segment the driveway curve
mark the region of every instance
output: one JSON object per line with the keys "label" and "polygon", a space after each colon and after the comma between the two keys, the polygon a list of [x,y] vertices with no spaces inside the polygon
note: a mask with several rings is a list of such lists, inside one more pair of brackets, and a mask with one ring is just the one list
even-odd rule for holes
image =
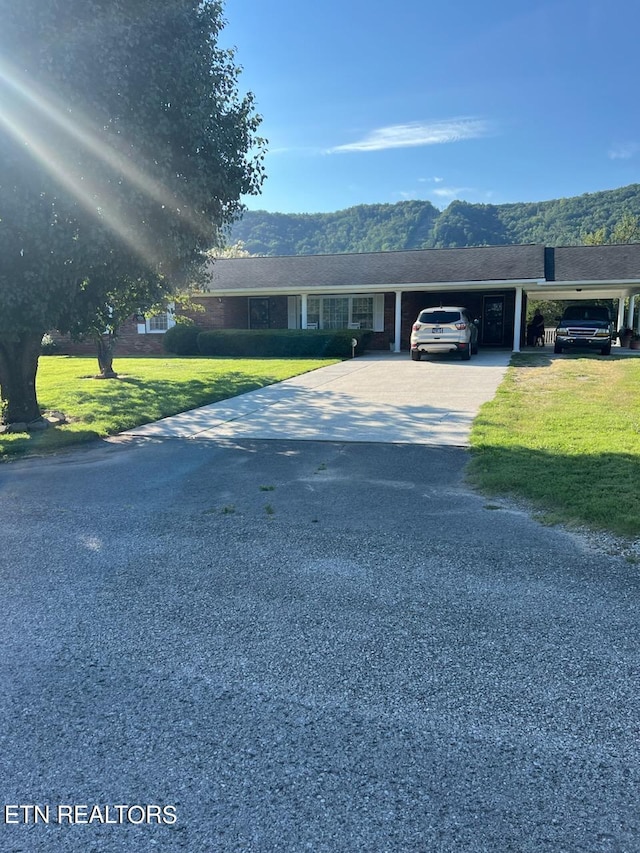
{"label": "driveway curve", "polygon": [[190,411],[130,430],[124,435],[152,438],[181,438],[205,440],[234,439],[262,439],[419,444],[468,447],[470,426],[481,405],[493,397],[509,363],[511,352],[494,350],[481,352],[468,363],[449,356],[414,362],[405,354],[370,354],[307,373],[262,389],[246,393],[234,398]]}

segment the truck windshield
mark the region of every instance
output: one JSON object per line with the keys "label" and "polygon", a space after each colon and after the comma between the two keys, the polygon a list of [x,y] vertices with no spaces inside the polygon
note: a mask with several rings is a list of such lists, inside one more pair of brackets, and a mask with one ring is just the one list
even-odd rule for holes
{"label": "truck windshield", "polygon": [[609,322],[610,318],[607,307],[593,306],[571,306],[566,308],[563,316],[563,320],[575,321],[594,320]]}

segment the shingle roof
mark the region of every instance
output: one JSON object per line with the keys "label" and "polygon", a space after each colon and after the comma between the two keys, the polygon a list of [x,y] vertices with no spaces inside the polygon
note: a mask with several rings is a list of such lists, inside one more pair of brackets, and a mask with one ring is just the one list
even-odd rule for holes
{"label": "shingle roof", "polygon": [[561,247],[554,249],[555,260],[554,281],[619,281],[640,280],[640,244],[622,244],[618,245]]}
{"label": "shingle roof", "polygon": [[211,269],[212,276],[208,286],[212,292],[252,290],[259,289],[332,290],[353,287],[372,287],[439,282],[518,281],[544,278],[544,247],[540,245],[508,246],[417,250],[353,254],[259,257],[216,260]]}
{"label": "shingle roof", "polygon": [[548,280],[560,282],[597,281],[609,282],[640,281],[640,244],[561,247],[545,249],[543,245],[522,245],[419,250],[350,254],[260,257],[216,260],[210,267],[211,277],[208,288],[212,293],[265,291],[294,292],[333,291],[351,288],[392,288],[407,285],[426,285],[430,283],[457,284],[486,281],[497,282]]}

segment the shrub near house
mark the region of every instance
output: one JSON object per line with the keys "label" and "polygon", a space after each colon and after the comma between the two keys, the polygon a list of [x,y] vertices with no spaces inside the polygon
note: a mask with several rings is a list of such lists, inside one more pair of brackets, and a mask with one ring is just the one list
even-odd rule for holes
{"label": "shrub near house", "polygon": [[241,330],[219,330],[202,332],[197,339],[199,351],[203,355],[214,356],[267,357],[327,357],[350,358],[355,351],[351,341],[356,340],[355,354],[361,354],[366,348],[371,339],[373,332],[366,330],[297,330],[293,329],[253,330]]}
{"label": "shrub near house", "polygon": [[200,355],[197,339],[202,330],[197,326],[190,323],[180,323],[168,329],[163,337],[163,345],[165,352],[181,356]]}

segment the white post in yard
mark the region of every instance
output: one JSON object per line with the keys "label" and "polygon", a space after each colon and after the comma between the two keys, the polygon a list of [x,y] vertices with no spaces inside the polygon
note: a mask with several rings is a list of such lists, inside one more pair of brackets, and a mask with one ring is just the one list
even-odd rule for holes
{"label": "white post in yard", "polygon": [[395,294],[395,322],[394,333],[395,337],[394,346],[394,352],[398,354],[401,350],[401,323],[402,317],[401,313],[402,297],[402,291],[396,289]]}
{"label": "white post in yard", "polygon": [[519,353],[521,350],[520,345],[522,316],[523,294],[523,287],[515,287],[515,294],[514,324],[513,347],[513,352]]}

